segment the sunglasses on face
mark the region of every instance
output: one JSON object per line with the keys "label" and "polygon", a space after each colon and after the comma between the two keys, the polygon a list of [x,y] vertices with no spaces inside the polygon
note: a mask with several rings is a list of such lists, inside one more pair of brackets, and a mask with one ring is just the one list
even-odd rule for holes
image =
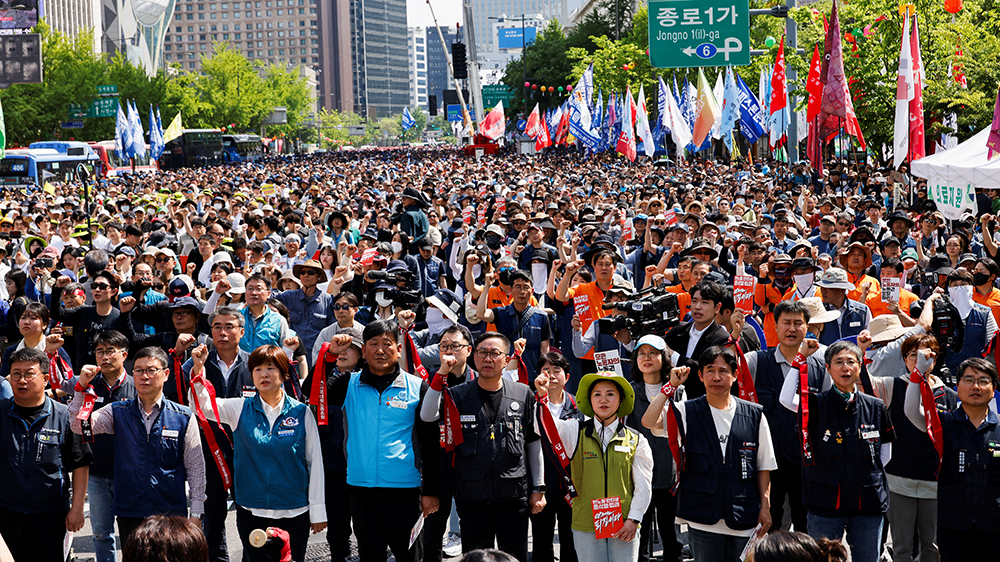
{"label": "sunglasses on face", "polygon": [[112,287],[108,284],[104,283],[97,283],[92,285],[92,289],[95,290],[108,290]]}
{"label": "sunglasses on face", "polygon": [[158,263],[166,263],[170,258],[165,256],[155,257],[155,262]]}
{"label": "sunglasses on face", "polygon": [[352,308],[353,308],[352,305],[346,304],[336,304],[331,306],[332,310],[337,311],[341,310],[348,311]]}
{"label": "sunglasses on face", "polygon": [[314,275],[318,276],[318,272],[314,270],[308,269],[302,269],[300,273],[300,275],[308,275],[312,276]]}

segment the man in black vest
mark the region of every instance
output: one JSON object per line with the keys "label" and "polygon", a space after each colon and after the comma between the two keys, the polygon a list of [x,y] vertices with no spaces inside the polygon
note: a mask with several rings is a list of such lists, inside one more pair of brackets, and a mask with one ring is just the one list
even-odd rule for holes
{"label": "man in black vest", "polygon": [[[710,347],[725,344],[730,335],[727,329],[715,322],[716,315],[720,310],[723,298],[723,292],[720,286],[710,281],[701,281],[690,289],[691,301],[690,305],[692,321],[679,324],[663,337],[668,347],[667,352],[672,364],[676,366],[685,366],[692,370],[698,369],[698,359],[704,351]],[[685,394],[688,399],[696,398],[705,394],[705,389],[700,380],[689,380],[685,385]]]}
{"label": "man in black vest", "polygon": [[[670,380],[653,400],[641,422],[655,434],[672,440],[671,446],[679,450],[683,441],[683,465],[677,495],[677,517],[687,522],[692,553],[696,560],[735,562],[755,532],[762,537],[771,526],[769,503],[770,474],[777,466],[767,420],[759,405],[731,396],[739,363],[732,348],[713,346],[700,355],[698,375],[707,391],[705,395],[675,407],[670,402],[675,388],[687,380],[689,371],[686,367],[671,370]],[[669,427],[664,436],[663,426]]]}
{"label": "man in black vest", "polygon": [[[464,384],[448,389],[460,415],[463,442],[455,448],[454,485],[456,505],[461,521],[462,551],[466,553],[479,549],[498,548],[522,562],[527,562],[528,513],[539,513],[545,507],[545,480],[541,443],[534,429],[535,397],[527,385],[502,379],[503,368],[510,358],[510,342],[499,332],[485,332],[476,342],[474,351],[477,370],[476,384]],[[440,402],[444,377],[439,374],[425,397],[421,418],[426,421],[436,421],[440,416]]]}
{"label": "man in black vest", "polygon": [[[0,400],[0,455],[4,460],[0,465],[0,477],[4,484],[0,488],[0,532],[15,562],[64,562],[63,541],[66,531],[78,532],[84,525],[84,502],[87,488],[89,465],[93,459],[89,446],[70,431],[70,415],[65,406],[47,397],[45,391],[50,363],[45,353],[33,348],[25,348],[12,353],[10,380],[14,398]],[[72,507],[68,481],[72,472]]]}
{"label": "man in black vest", "polygon": [[[784,407],[799,414],[802,427],[800,434],[803,453],[803,502],[806,508],[810,535],[817,539],[840,540],[846,532],[852,559],[859,562],[875,562],[879,559],[883,521],[888,508],[888,489],[884,467],[891,456],[891,444],[895,436],[890,418],[882,400],[858,391],[857,383],[860,378],[863,354],[858,346],[847,341],[838,341],[827,348],[825,356],[826,368],[834,386],[828,390],[817,393],[799,387],[798,376],[785,379],[779,400]],[[795,365],[820,348],[817,340],[805,340]]]}
{"label": "man in black vest", "polygon": [[[959,366],[957,392],[961,407],[939,415],[943,443],[943,455],[938,481],[938,523],[937,540],[942,562],[952,562],[996,559],[995,548],[1000,542],[1000,440],[1000,424],[996,413],[990,411],[990,404],[1000,383],[996,368],[983,358],[974,357],[966,360]],[[907,417],[920,431],[928,431],[922,406],[907,409]],[[919,406],[920,385],[911,383],[907,390],[907,403]],[[909,400],[912,394],[918,396],[916,400]]]}
{"label": "man in black vest", "polygon": [[[205,377],[219,393],[219,398],[252,397],[256,392],[251,374],[247,368],[249,353],[240,349],[239,343],[244,334],[245,318],[240,311],[230,307],[220,307],[210,316],[209,321],[214,347],[209,354],[204,366]],[[229,558],[225,532],[225,524],[229,495],[203,429],[199,426],[203,452],[206,460],[206,496],[203,528],[209,547],[210,560],[217,562],[228,562]],[[222,453],[230,474],[233,474],[232,433],[228,426],[209,420],[208,424],[212,428],[216,443]],[[182,365],[183,388],[188,388],[190,384],[190,374],[194,364],[192,358]]]}
{"label": "man in black vest", "polygon": [[111,329],[119,316],[119,310],[113,307],[113,299],[118,294],[119,284],[113,273],[109,271],[100,271],[93,277],[91,286],[95,305],[85,305],[70,309],[64,307],[61,296],[63,290],[72,280],[66,276],[57,277],[50,299],[50,308],[52,320],[74,327],[76,344],[76,355],[73,359],[74,372],[78,373],[85,364],[94,364],[96,360],[93,354],[95,339],[98,333]]}
{"label": "man in black vest", "polygon": [[[801,448],[798,439],[797,420],[794,414],[780,406],[778,399],[784,381],[790,377],[797,380],[798,372],[792,366],[800,345],[805,340],[810,319],[809,309],[799,301],[786,300],[779,303],[773,311],[779,343],[777,347],[748,354],[747,361],[759,402],[768,421],[777,459],[777,468],[771,475],[771,515],[776,530],[781,526],[784,518],[784,502],[787,495],[790,507],[791,522],[797,532],[807,532],[806,512],[802,504]],[[818,358],[808,357],[807,361],[810,392],[817,392],[829,384],[822,361]],[[733,321],[741,331],[744,323],[743,313],[737,310],[733,315]]]}

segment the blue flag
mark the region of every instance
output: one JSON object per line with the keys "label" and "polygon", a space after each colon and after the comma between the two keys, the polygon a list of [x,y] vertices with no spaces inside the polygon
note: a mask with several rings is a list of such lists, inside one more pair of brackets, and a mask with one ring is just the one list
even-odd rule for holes
{"label": "blue flag", "polygon": [[598,131],[594,129],[589,98],[585,97],[588,90],[588,74],[590,79],[589,91],[592,91],[592,77],[593,65],[591,64],[581,77],[571,93],[565,108],[570,113],[569,124],[570,131],[585,147],[595,150],[599,147],[601,138]]}
{"label": "blue flag", "polygon": [[143,158],[146,154],[145,134],[142,128],[141,121],[133,100],[129,105],[128,116],[128,122],[130,130],[130,138],[132,147],[130,151],[131,155],[136,158]]}
{"label": "blue flag", "polygon": [[593,123],[595,130],[602,130],[604,121],[603,110],[603,97],[602,90],[599,89],[599,91],[595,107],[593,113]]}
{"label": "blue flag", "polygon": [[127,161],[131,158],[132,152],[131,131],[126,113],[119,103],[116,117],[115,130],[115,148],[119,158],[123,161]]}
{"label": "blue flag", "polygon": [[162,155],[165,149],[164,130],[162,126],[162,122],[159,107],[157,107],[156,114],[156,126],[157,132],[158,146],[157,151],[155,155],[155,159],[159,159]]}
{"label": "blue flag", "polygon": [[732,152],[733,144],[732,145],[733,137],[732,133],[739,115],[739,91],[734,78],[734,74],[730,66],[726,70],[720,128],[722,135],[722,139],[729,150]]}
{"label": "blue flag", "polygon": [[735,75],[739,92],[740,114],[740,130],[749,143],[755,143],[765,132],[762,125],[763,119],[763,112],[759,102],[753,92],[742,79],[739,75]]}
{"label": "blue flag", "polygon": [[403,130],[407,130],[415,125],[415,120],[410,113],[408,107],[404,107],[401,122]]}
{"label": "blue flag", "polygon": [[149,114],[149,121],[150,125],[149,129],[150,149],[150,155],[151,159],[156,160],[162,155],[163,147],[163,143],[162,130],[160,130],[156,114],[154,114],[152,105],[150,103]]}

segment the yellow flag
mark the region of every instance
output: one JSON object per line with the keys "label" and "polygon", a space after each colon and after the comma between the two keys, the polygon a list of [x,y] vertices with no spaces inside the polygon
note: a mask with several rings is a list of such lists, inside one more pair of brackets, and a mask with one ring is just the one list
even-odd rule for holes
{"label": "yellow flag", "polygon": [[45,182],[43,188],[45,192],[51,194],[55,194],[56,189],[54,185],[53,185],[49,182]]}
{"label": "yellow flag", "polygon": [[182,122],[181,112],[178,112],[174,119],[171,122],[163,134],[163,142],[166,143],[171,141],[179,137],[183,134],[184,130]]}

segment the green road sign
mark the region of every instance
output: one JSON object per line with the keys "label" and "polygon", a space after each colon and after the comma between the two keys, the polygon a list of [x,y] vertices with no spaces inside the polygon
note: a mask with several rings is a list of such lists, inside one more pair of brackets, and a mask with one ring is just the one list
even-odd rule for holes
{"label": "green road sign", "polygon": [[72,121],[82,119],[88,117],[88,107],[80,104],[69,104],[67,112],[67,121]]}
{"label": "green road sign", "polygon": [[650,62],[652,66],[658,68],[704,67],[750,64],[750,33],[749,0],[650,0],[648,25]]}
{"label": "green road sign", "polygon": [[117,116],[118,98],[100,98],[94,100],[92,105],[89,109],[86,116],[88,118],[113,117]]}
{"label": "green road sign", "polygon": [[117,94],[117,85],[98,85],[97,88],[97,94]]}
{"label": "green road sign", "polygon": [[492,109],[498,102],[502,101],[505,108],[509,107],[513,92],[505,85],[488,85],[482,87],[482,97],[484,110]]}

